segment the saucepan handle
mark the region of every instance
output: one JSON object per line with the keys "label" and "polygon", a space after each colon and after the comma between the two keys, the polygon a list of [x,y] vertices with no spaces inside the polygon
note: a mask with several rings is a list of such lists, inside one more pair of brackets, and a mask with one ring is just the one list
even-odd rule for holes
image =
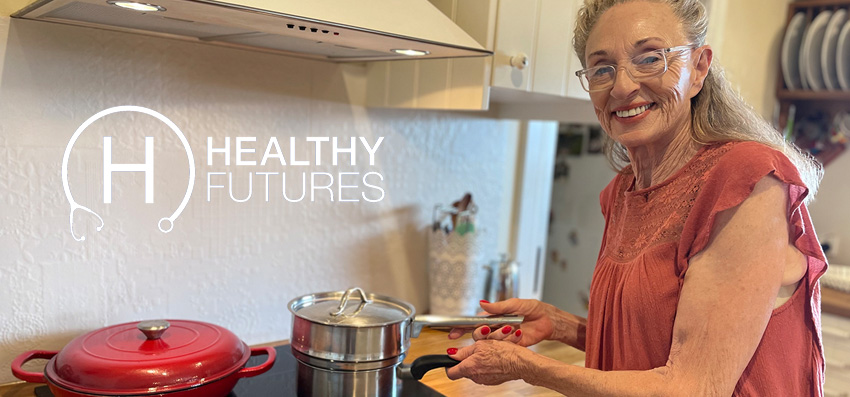
{"label": "saucepan handle", "polygon": [[34,359],[50,359],[56,355],[59,351],[53,351],[31,350],[33,351],[28,351],[16,357],[11,364],[11,369],[14,376],[24,381],[32,383],[47,383],[43,372],[39,373],[27,371],[22,368],[23,364]]}
{"label": "saucepan handle", "polygon": [[438,368],[449,368],[456,365],[460,362],[447,355],[425,355],[416,359],[409,365],[401,364],[398,370],[399,377],[404,378],[412,378],[420,381],[424,375],[430,370]]}
{"label": "saucepan handle", "polygon": [[276,352],[274,348],[270,347],[263,347],[259,348],[251,348],[251,356],[266,355],[268,356],[265,362],[256,366],[243,368],[238,373],[238,378],[246,378],[256,376],[264,373],[271,369],[275,362],[276,356]]}
{"label": "saucepan handle", "polygon": [[414,318],[411,337],[418,337],[423,327],[455,327],[459,328],[470,327],[474,327],[486,325],[490,326],[515,325],[521,324],[525,316],[515,315],[472,316],[453,316],[431,315],[418,315]]}

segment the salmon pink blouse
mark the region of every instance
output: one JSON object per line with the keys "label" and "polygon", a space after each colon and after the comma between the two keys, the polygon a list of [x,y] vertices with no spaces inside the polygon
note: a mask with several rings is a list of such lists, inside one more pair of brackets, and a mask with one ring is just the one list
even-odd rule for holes
{"label": "salmon pink blouse", "polygon": [[808,193],[795,166],[780,152],[756,142],[726,142],[705,146],[684,166],[666,181],[642,190],[634,190],[635,177],[630,167],[617,175],[599,196],[606,223],[601,249],[591,285],[586,340],[586,367],[604,370],[647,370],[666,365],[671,345],[678,300],[690,259],[706,247],[717,214],[740,204],[751,194],[757,181],[772,174],[787,186],[790,200],[787,215],[795,245],[807,258],[808,270],[791,298],[773,311],[761,341],[735,388],[735,396],[788,396],[821,395],[824,376],[824,362],[820,331],[820,291],[818,279],[826,271],[826,263],[803,200]]}

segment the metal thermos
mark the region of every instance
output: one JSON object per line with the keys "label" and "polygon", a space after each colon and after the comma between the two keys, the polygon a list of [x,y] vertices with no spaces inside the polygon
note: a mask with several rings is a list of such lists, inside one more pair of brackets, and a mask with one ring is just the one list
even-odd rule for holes
{"label": "metal thermos", "polygon": [[516,261],[511,260],[507,254],[501,254],[500,260],[491,262],[488,266],[485,266],[485,276],[484,299],[490,301],[499,301],[508,299],[518,297],[518,265]]}

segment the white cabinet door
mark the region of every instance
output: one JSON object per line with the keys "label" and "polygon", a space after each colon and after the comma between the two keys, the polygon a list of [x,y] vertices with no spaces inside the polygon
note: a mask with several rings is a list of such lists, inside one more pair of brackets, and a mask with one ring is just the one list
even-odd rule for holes
{"label": "white cabinet door", "polygon": [[572,47],[572,42],[573,12],[573,0],[541,0],[537,33],[537,41],[533,58],[533,74],[531,92],[560,96],[565,96],[567,87],[570,55]]}
{"label": "white cabinet door", "polygon": [[[530,90],[530,82],[533,66],[536,60],[531,58],[534,53],[538,15],[539,0],[499,0],[496,18],[496,29],[495,52],[493,56],[493,63],[492,86],[526,91]],[[524,56],[527,61],[526,66],[518,63]]]}
{"label": "white cabinet door", "polygon": [[519,189],[515,198],[515,211],[517,221],[514,228],[515,258],[519,265],[519,298],[541,299],[547,246],[550,207],[558,129],[558,123],[551,121],[528,121],[521,132],[519,167],[518,174],[522,179],[516,182]]}

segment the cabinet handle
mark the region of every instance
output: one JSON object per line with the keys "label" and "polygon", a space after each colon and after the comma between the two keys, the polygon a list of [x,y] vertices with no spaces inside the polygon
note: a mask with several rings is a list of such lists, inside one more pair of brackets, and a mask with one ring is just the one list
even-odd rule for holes
{"label": "cabinet handle", "polygon": [[520,53],[515,55],[510,58],[510,65],[516,69],[521,70],[527,67],[530,61],[528,56],[524,53]]}

